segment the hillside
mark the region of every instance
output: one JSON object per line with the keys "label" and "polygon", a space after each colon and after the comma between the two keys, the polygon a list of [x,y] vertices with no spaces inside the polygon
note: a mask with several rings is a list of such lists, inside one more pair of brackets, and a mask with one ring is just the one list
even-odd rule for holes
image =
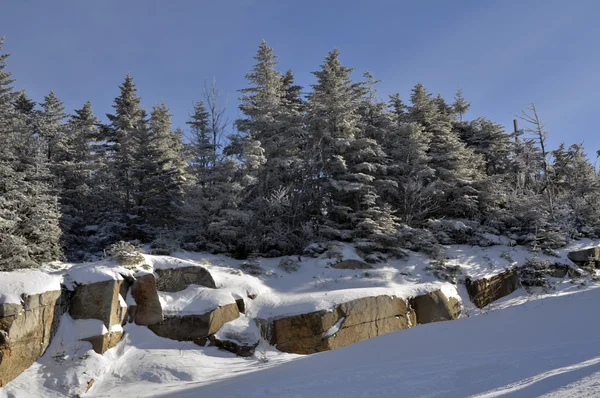
{"label": "hillside", "polygon": [[[595,333],[595,303],[600,293],[592,276],[547,277],[545,287],[519,288],[510,295],[481,308],[474,306],[465,285],[467,279],[482,280],[510,269],[519,269],[535,259],[576,268],[567,257],[567,252],[599,244],[589,240],[576,241],[552,256],[531,252],[527,247],[498,245],[486,247],[461,245],[446,247],[451,274],[441,273],[433,260],[422,254],[409,251],[407,258],[369,265],[361,262],[367,269],[337,269],[340,260],[359,260],[354,246],[332,242],[322,254],[297,258],[290,268],[290,257],[245,261],[205,253],[179,252],[169,256],[144,255],[141,266],[124,267],[111,260],[83,264],[55,263],[41,270],[0,273],[0,288],[4,307],[25,297],[63,286],[71,303],[56,323],[58,328],[43,356],[0,390],[0,397],[58,397],[79,395],[95,397],[206,396],[396,396],[400,390],[403,396],[460,396],[512,391],[523,396],[539,395],[567,385],[570,394],[582,394],[595,387],[585,377],[596,372]],[[405,300],[410,311],[417,310],[416,316],[407,314],[408,323],[367,335],[366,329],[349,328],[351,306],[318,337],[342,343],[307,350],[304,340],[274,342],[273,326],[291,319],[287,333],[301,333],[299,321],[312,313],[324,318],[351,303],[387,297]],[[88,313],[96,306],[88,301],[83,310],[76,308],[77,297],[86,287],[107,286],[117,285],[115,307],[124,316],[119,323]],[[460,304],[459,320],[432,323],[422,317],[414,298],[436,291]],[[156,274],[160,319],[146,322],[149,315],[134,286]],[[181,335],[190,326],[184,322],[206,315],[227,317],[205,335]],[[192,283],[170,289],[186,278],[168,278],[169,272],[186,272],[207,270],[213,288]],[[98,348],[92,336],[99,335],[118,338]],[[230,344],[227,348],[243,356],[216,348],[215,341]],[[365,302],[361,312],[384,311]],[[126,294],[123,288],[129,279],[134,281]]]}

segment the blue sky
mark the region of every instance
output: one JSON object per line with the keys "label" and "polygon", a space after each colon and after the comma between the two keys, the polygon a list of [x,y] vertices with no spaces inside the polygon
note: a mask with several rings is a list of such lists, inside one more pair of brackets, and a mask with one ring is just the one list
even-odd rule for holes
{"label": "blue sky", "polygon": [[3,3],[0,15],[0,35],[7,36],[4,51],[12,54],[8,62],[19,89],[24,88],[36,102],[53,89],[71,111],[90,99],[96,113],[102,117],[109,111],[120,84],[129,71],[133,76],[145,107],[149,108],[164,99],[172,110],[175,127],[183,127],[194,101],[201,98],[204,81],[215,77],[220,88],[229,99],[229,115],[232,120],[238,116],[236,90],[245,87],[244,74],[250,70],[258,44],[263,37],[280,58],[280,70],[293,69],[299,84],[307,86],[315,82],[310,71],[317,70],[327,52],[338,47],[343,64],[356,68],[356,79],[367,69],[381,80],[379,91],[381,98],[398,91],[407,100],[412,86],[420,81],[431,91],[451,99],[459,87],[473,106],[467,118],[485,116],[510,128],[514,113],[534,101],[549,131],[551,144],[583,142],[590,154],[600,148],[600,138],[595,120],[600,108],[599,2],[594,0],[560,1],[543,0],[433,1],[374,0],[370,1],[305,0],[301,1],[270,0],[172,1],[143,0],[61,1],[21,0]]}

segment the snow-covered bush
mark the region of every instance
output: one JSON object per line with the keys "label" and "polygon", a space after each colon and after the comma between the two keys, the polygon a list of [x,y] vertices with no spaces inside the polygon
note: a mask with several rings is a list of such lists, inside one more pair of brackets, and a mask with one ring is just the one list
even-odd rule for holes
{"label": "snow-covered bush", "polygon": [[448,264],[448,260],[445,255],[442,251],[439,251],[433,255],[431,260],[429,266],[425,268],[425,271],[428,272],[438,279],[452,283],[456,284],[458,280],[458,276],[462,273],[460,265],[456,264]]}
{"label": "snow-covered bush", "polygon": [[289,258],[284,258],[280,260],[279,267],[280,268],[289,273],[295,272],[299,270],[300,266],[300,259],[297,260],[292,258],[287,257]]}
{"label": "snow-covered bush", "polygon": [[252,253],[248,258],[248,259],[244,261],[240,264],[240,268],[245,272],[251,275],[256,275],[254,276],[260,275],[264,273],[264,269],[260,265],[260,261],[257,253]]}
{"label": "snow-covered bush", "polygon": [[121,241],[113,244],[106,250],[106,254],[120,265],[127,267],[139,265],[144,262],[143,250],[129,242]]}

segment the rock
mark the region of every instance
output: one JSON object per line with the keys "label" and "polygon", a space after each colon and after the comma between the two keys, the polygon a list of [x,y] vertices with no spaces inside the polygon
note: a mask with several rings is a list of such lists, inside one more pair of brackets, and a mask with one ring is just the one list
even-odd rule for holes
{"label": "rock", "polygon": [[243,298],[241,298],[235,300],[239,311],[240,313],[245,314],[245,311],[246,307],[245,302]]}
{"label": "rock", "polygon": [[0,305],[4,314],[12,314],[5,316],[0,316],[0,387],[5,385],[33,364],[46,350],[58,326],[60,316],[64,313],[65,307],[61,291],[50,291],[39,294],[23,296],[23,305]]}
{"label": "rock", "polygon": [[419,324],[424,324],[434,322],[452,320],[456,319],[460,316],[461,310],[461,302],[453,297],[447,298],[440,289],[415,297],[410,300],[410,303],[416,314],[416,322]]}
{"label": "rock", "polygon": [[531,259],[523,266],[518,268],[518,272],[521,286],[522,286],[530,292],[541,289],[543,291],[547,291],[552,289],[560,282],[553,280],[557,278],[561,279],[568,275],[571,267],[565,264],[557,263],[547,260]]}
{"label": "rock", "polygon": [[18,315],[23,309],[23,308],[22,304],[12,303],[0,303],[0,318],[9,316]]}
{"label": "rock", "polygon": [[211,288],[216,288],[216,284],[211,274],[206,268],[199,266],[189,266],[185,267],[160,269],[155,269],[155,273],[157,278],[157,286],[159,291],[172,292],[176,292],[184,290],[191,284],[199,285]]}
{"label": "rock", "polygon": [[95,336],[82,339],[82,341],[87,341],[91,343],[93,350],[97,353],[101,355],[110,349],[116,346],[121,340],[123,336],[123,331],[113,331],[100,336]]}
{"label": "rock", "polygon": [[231,321],[239,317],[239,311],[236,303],[232,303],[217,308],[204,314],[198,315],[170,316],[166,316],[162,322],[147,326],[156,334],[162,337],[180,341],[191,341],[199,345],[204,345],[209,335],[216,333],[224,323]]}
{"label": "rock", "polygon": [[280,351],[301,354],[309,354],[339,348],[373,337],[413,326],[415,322],[415,316],[405,299],[382,295],[353,300],[336,306],[333,311],[317,311],[274,320],[260,321],[262,331]]}
{"label": "rock", "polygon": [[568,275],[570,267],[565,264],[555,263],[551,265],[546,269],[546,271],[548,276],[561,279],[566,277]]}
{"label": "rock", "polygon": [[580,250],[572,251],[568,253],[567,257],[576,264],[581,267],[585,267],[600,268],[600,246],[592,247]]}
{"label": "rock", "polygon": [[97,319],[103,321],[108,331],[115,325],[121,324],[126,315],[126,308],[123,309],[122,303],[119,299],[122,280],[107,280],[107,281],[78,285],[76,288],[70,305],[69,312],[73,319]]}
{"label": "rock", "polygon": [[514,292],[520,286],[518,274],[515,269],[511,269],[496,275],[490,278],[485,278],[473,281],[470,280],[470,278],[466,278],[465,283],[470,299],[478,308],[482,308],[493,302]]}
{"label": "rock", "polygon": [[258,346],[258,341],[254,344],[248,345],[241,344],[237,342],[229,340],[221,340],[217,338],[212,334],[209,338],[211,345],[218,347],[218,348],[232,353],[237,355],[241,357],[249,357],[253,355],[257,346]]}
{"label": "rock", "polygon": [[359,260],[345,260],[331,265],[332,268],[341,269],[370,269],[374,268],[371,265]]}
{"label": "rock", "polygon": [[157,289],[156,277],[152,274],[144,274],[136,278],[132,286],[132,296],[136,303],[135,310],[131,311],[130,315],[137,325],[149,325],[161,322],[164,319],[161,305]]}

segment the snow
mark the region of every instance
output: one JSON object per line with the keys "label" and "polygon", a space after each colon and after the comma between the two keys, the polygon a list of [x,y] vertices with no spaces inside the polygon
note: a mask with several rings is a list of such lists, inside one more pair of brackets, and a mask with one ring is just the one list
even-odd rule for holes
{"label": "snow", "polygon": [[[367,296],[386,295],[407,298],[439,289],[447,296],[463,299],[464,319],[425,325],[382,336],[334,351],[307,356],[281,353],[262,340],[253,357],[241,358],[215,348],[159,338],[145,327],[129,324],[122,328],[119,324],[111,332],[123,330],[125,337],[119,345],[102,356],[92,352],[89,343],[80,341],[81,337],[107,333],[105,325],[63,317],[59,330],[48,351],[30,368],[0,391],[0,397],[56,397],[84,393],[90,378],[96,380],[86,397],[218,397],[308,396],[319,397],[352,396],[401,396],[495,396],[506,394],[513,396],[582,396],[600,390],[600,337],[596,336],[600,321],[594,316],[600,295],[597,283],[581,284],[562,279],[552,294],[529,295],[522,289],[480,311],[470,303],[464,285],[439,281],[430,271],[431,259],[420,253],[409,252],[408,257],[375,264],[368,270],[340,270],[329,267],[337,260],[324,254],[316,258],[301,256],[298,271],[289,273],[278,267],[280,258],[257,259],[263,274],[252,276],[240,269],[241,261],[222,256],[203,253],[180,252],[170,256],[144,256],[153,268],[199,265],[208,268],[219,289],[193,285],[180,292],[158,294],[166,315],[202,314],[243,297],[247,313],[221,327],[215,337],[251,346],[261,339],[255,318],[268,319],[321,310],[332,310],[337,304]],[[531,257],[568,264],[567,251],[597,245],[597,241],[581,240],[557,251],[557,257],[532,252],[525,248],[508,244],[485,247],[461,245],[446,247],[446,264],[460,266],[459,279],[488,277],[513,266],[521,266]],[[59,288],[61,277],[72,284],[121,278],[121,272],[133,272],[104,261],[90,264],[66,265],[59,272],[35,271]],[[24,291],[47,290],[48,285],[11,271],[11,282],[0,278],[0,291],[6,296],[20,297]],[[358,252],[352,246],[340,243],[338,253],[344,259],[359,259]],[[341,320],[326,332],[328,336],[336,333],[343,324]],[[125,298],[119,297],[120,305],[134,303],[130,293]],[[17,286],[31,281],[32,287]]]}
{"label": "snow", "polygon": [[332,327],[328,329],[328,330],[324,336],[324,338],[327,338],[332,336],[336,334],[340,329],[345,319],[345,317],[341,317]]}
{"label": "snow", "polygon": [[[476,396],[482,397],[513,396],[596,396],[600,390],[600,348],[597,333],[600,322],[596,316],[596,304],[600,299],[600,288],[583,292],[537,298],[499,310],[480,316],[455,321],[429,324],[367,340],[338,350],[302,357],[279,356],[264,364],[231,358],[227,371],[222,368],[226,352],[218,354],[210,348],[200,349],[206,357],[197,354],[194,358],[203,369],[204,378],[191,370],[189,365],[178,368],[169,360],[170,373],[187,376],[176,381],[174,377],[162,378],[159,390],[150,382],[127,375],[124,381],[117,377],[110,377],[91,391],[91,397],[111,397],[116,396],[189,398],[196,397],[350,397],[361,396],[402,397],[453,397]],[[153,363],[142,365],[146,371],[157,365]],[[127,364],[127,369],[136,369],[136,364]]]}
{"label": "snow", "polygon": [[196,285],[190,285],[187,289],[177,292],[159,292],[159,297],[164,315],[177,315],[181,316],[185,315],[204,314],[221,306],[234,303],[236,302],[230,292],[205,287]]}
{"label": "snow", "polygon": [[259,341],[260,337],[260,332],[254,320],[241,313],[240,317],[223,325],[219,331],[215,335],[216,338],[222,341],[232,341],[240,345],[252,345]]}
{"label": "snow", "polygon": [[49,273],[38,270],[18,270],[9,272],[0,272],[0,304],[4,303],[21,304],[22,300],[22,295],[31,295],[43,293],[49,291],[61,291],[61,286],[62,276],[57,274]]}
{"label": "snow", "polygon": [[87,263],[75,265],[68,268],[65,281],[70,283],[73,286],[79,284],[89,284],[111,280],[124,280],[120,273],[131,273],[116,264],[109,261],[104,261],[96,263]]}
{"label": "snow", "polygon": [[73,320],[72,326],[74,335],[78,337],[78,339],[82,339],[96,336],[100,336],[108,333],[108,331],[102,320],[95,319],[79,319],[77,320]]}

